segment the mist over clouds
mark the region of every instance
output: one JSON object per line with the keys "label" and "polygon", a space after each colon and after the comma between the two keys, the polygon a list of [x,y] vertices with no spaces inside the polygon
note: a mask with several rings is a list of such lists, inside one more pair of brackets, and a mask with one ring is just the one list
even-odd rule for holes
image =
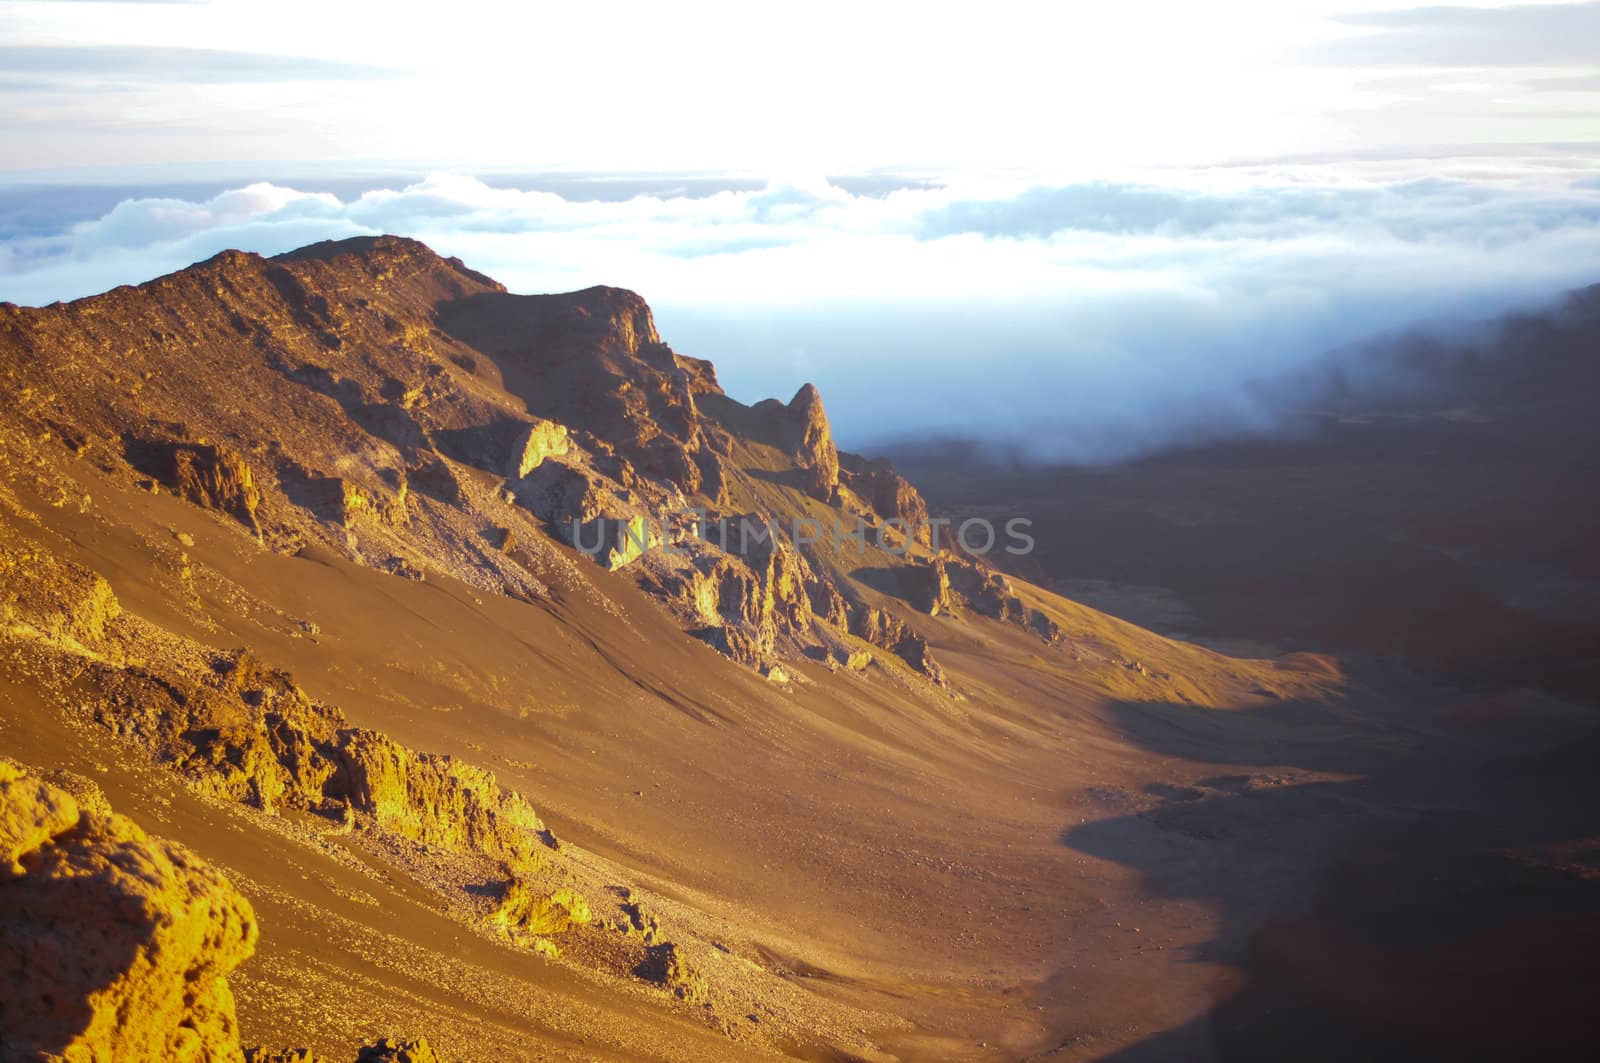
{"label": "mist over clouds", "polygon": [[96,217],[50,229],[36,218],[0,243],[0,298],[27,305],[80,296],[168,272],[231,247],[272,255],[319,239],[385,232],[414,236],[523,292],[566,290],[602,283],[634,288],[652,302],[662,334],[678,351],[715,360],[725,387],[738,398],[787,397],[805,380],[817,382],[844,445],[860,448],[917,435],[971,434],[1052,460],[1107,461],[1185,442],[1278,430],[1287,405],[1316,398],[1293,390],[1308,370],[1335,364],[1362,339],[1419,325],[1460,326],[1600,279],[1600,186],[1578,174],[1533,180],[1415,179],[1279,170],[1094,182],[964,182],[863,194],[819,178],[770,182],[764,187],[594,198],[492,186],[476,178],[446,175],[350,195],[258,183],[203,198],[129,198]]}

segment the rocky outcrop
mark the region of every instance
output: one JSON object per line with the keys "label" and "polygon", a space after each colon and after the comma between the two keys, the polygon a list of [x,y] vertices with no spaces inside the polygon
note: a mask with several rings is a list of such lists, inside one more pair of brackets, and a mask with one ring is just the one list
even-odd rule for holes
{"label": "rocky outcrop", "polygon": [[414,1041],[398,1040],[385,1038],[373,1043],[364,1045],[359,1049],[355,1063],[441,1063],[440,1058],[430,1045],[426,1038],[419,1038]]}
{"label": "rocky outcrop", "polygon": [[507,390],[522,400],[530,412],[597,439],[649,476],[665,481],[688,496],[701,494],[719,502],[725,490],[725,474],[716,453],[717,437],[707,431],[697,407],[697,395],[722,394],[709,363],[679,356],[659,339],[648,305],[634,293],[606,286],[560,295],[536,296],[488,295],[445,309],[442,321],[451,334],[487,354],[499,368]]}
{"label": "rocky outcrop", "polygon": [[348,801],[357,811],[371,815],[379,827],[424,843],[498,858],[517,870],[534,870],[543,863],[542,823],[526,800],[516,792],[502,790],[491,773],[445,755],[415,752],[374,731],[350,729],[341,732],[335,752],[341,769],[334,795]]}
{"label": "rocky outcrop", "polygon": [[752,667],[758,666],[771,654],[771,644],[764,645],[759,632],[755,632],[747,625],[732,623],[724,623],[695,630],[690,633],[737,663]]}
{"label": "rocky outcrop", "polygon": [[835,500],[840,477],[840,463],[820,394],[813,384],[807,383],[800,388],[787,406],[787,412],[795,426],[798,437],[794,446],[793,456],[804,477],[804,488],[813,498],[830,503]]}
{"label": "rocky outcrop", "polygon": [[566,456],[570,448],[567,427],[549,421],[537,420],[529,425],[520,435],[514,448],[507,476],[519,479],[526,476],[549,458]]}
{"label": "rocky outcrop", "polygon": [[[727,535],[716,538],[717,545],[699,544],[700,552],[683,567],[658,576],[648,585],[683,608],[695,622],[705,625],[692,633],[735,660],[752,666],[765,664],[782,643],[794,648],[811,645],[815,599],[833,608],[841,627],[846,614],[842,597],[835,591],[838,603],[831,602],[824,588],[832,588],[797,548],[770,529],[746,536],[732,529]],[[753,514],[729,520],[731,528],[764,528],[760,517]]]}
{"label": "rocky outcrop", "polygon": [[318,1056],[307,1049],[285,1049],[271,1050],[259,1047],[245,1049],[243,1057],[246,1063],[334,1063],[326,1057]]}
{"label": "rocky outcrop", "polygon": [[31,640],[83,659],[81,668],[100,694],[90,711],[93,719],[117,735],[134,740],[186,776],[197,790],[271,811],[283,806],[344,815],[345,810],[368,817],[374,826],[428,844],[489,856],[517,869],[536,870],[544,856],[543,824],[523,795],[501,788],[491,773],[448,756],[414,751],[376,732],[350,727],[339,709],[311,700],[287,673],[267,666],[246,650],[219,653],[179,641],[164,648],[164,668],[119,659],[111,634],[122,611],[108,584],[94,573],[32,552],[0,548],[0,635]]}
{"label": "rocky outcrop", "polygon": [[253,952],[258,931],[251,907],[218,872],[176,844],[151,838],[125,817],[83,808],[71,794],[0,760],[0,1010],[0,1044],[7,1059],[64,1059],[90,1061],[220,1061],[241,1059],[234,1005],[225,977]]}
{"label": "rocky outcrop", "polygon": [[258,534],[261,530],[256,513],[263,499],[253,470],[241,456],[227,447],[205,443],[135,441],[129,444],[129,458],[144,468],[178,495],[196,504],[231,515]]}
{"label": "rocky outcrop", "polygon": [[910,634],[901,638],[894,647],[894,652],[915,670],[923,674],[935,683],[943,685],[947,682],[942,668],[933,656],[930,646],[925,637],[915,634]]}
{"label": "rocky outcrop", "polygon": [[[440,1058],[425,1037],[411,1040],[384,1038],[360,1046],[355,1057],[355,1063],[441,1063]],[[333,1059],[317,1055],[306,1049],[287,1049],[273,1050],[257,1047],[244,1051],[244,1063],[336,1063]]]}
{"label": "rocky outcrop", "polygon": [[559,935],[574,927],[589,924],[593,918],[591,908],[583,895],[567,886],[543,894],[521,879],[512,879],[507,884],[496,908],[489,918],[491,924],[501,929],[514,940],[530,945],[534,939]]}
{"label": "rocky outcrop", "polygon": [[703,1002],[707,997],[708,985],[704,977],[689,964],[681,947],[671,941],[648,946],[646,957],[636,969],[635,973],[644,980],[656,983],[671,992],[680,999],[693,1003]]}
{"label": "rocky outcrop", "polygon": [[[1007,623],[1027,627],[1049,643],[1059,642],[1062,636],[1059,626],[1044,613],[1028,606],[1015,591],[1010,579],[977,558],[948,551],[924,561],[911,562],[896,570],[895,579],[904,598],[918,611],[931,615],[953,615],[966,610]],[[877,616],[860,615],[858,634],[880,645],[893,639],[898,647],[899,632],[880,629],[882,622]]]}
{"label": "rocky outcrop", "polygon": [[970,560],[956,558],[943,563],[951,589],[959,595],[976,611],[983,615],[1013,623],[1022,623],[1026,620],[1027,609],[1021,599],[1014,593],[1009,579],[986,565]]}
{"label": "rocky outcrop", "polygon": [[953,605],[950,579],[943,558],[935,558],[928,563],[908,566],[901,576],[907,588],[907,596],[913,606],[922,612],[932,615],[951,612]]}
{"label": "rocky outcrop", "polygon": [[865,641],[888,650],[934,682],[941,685],[945,683],[944,671],[935,658],[925,638],[915,633],[897,616],[885,609],[859,602],[851,608],[849,631]]}
{"label": "rocky outcrop", "polygon": [[951,595],[964,601],[973,611],[1000,621],[1027,627],[1048,643],[1057,643],[1064,637],[1058,624],[1038,609],[1029,607],[1015,591],[1009,578],[978,559],[958,555],[938,560],[945,573]]}
{"label": "rocky outcrop", "polygon": [[841,482],[875,513],[882,518],[899,522],[915,541],[925,546],[931,545],[931,528],[927,504],[915,487],[897,473],[886,459],[870,459],[843,451],[838,453]]}
{"label": "rocky outcrop", "polygon": [[[724,614],[744,620],[762,630],[777,632],[803,632],[809,625],[813,615],[807,584],[816,582],[816,578],[804,556],[779,534],[774,532],[762,537],[752,537],[731,543],[754,578],[751,583],[725,578],[721,603]],[[759,515],[740,518],[742,524],[760,524]]]}
{"label": "rocky outcrop", "polygon": [[[422,843],[495,858],[518,870],[535,870],[544,862],[543,824],[523,795],[501,788],[491,773],[446,755],[416,752],[374,731],[348,727],[338,710],[310,702],[284,673],[261,671],[230,692],[228,683],[193,688],[153,708],[156,720],[129,721],[126,710],[129,701],[149,707],[156,691],[137,683],[126,699],[116,696],[101,717],[114,726],[161,731],[158,747],[198,788],[222,798],[246,802],[268,810],[289,806],[336,815],[361,814],[376,827]],[[112,684],[120,692],[127,684]]]}
{"label": "rocky outcrop", "polygon": [[61,561],[45,550],[9,548],[0,544],[0,633],[41,639],[56,646],[84,646],[102,639],[107,625],[121,615],[121,607],[107,580],[84,568]]}
{"label": "rocky outcrop", "polygon": [[608,570],[617,570],[638,558],[656,538],[645,515],[619,495],[599,473],[554,459],[540,462],[512,488],[518,503],[550,524],[562,539],[590,556]]}
{"label": "rocky outcrop", "polygon": [[1064,634],[1059,624],[1039,609],[1029,609],[1027,616],[1027,623],[1030,629],[1041,636],[1048,643],[1056,643],[1062,641]]}

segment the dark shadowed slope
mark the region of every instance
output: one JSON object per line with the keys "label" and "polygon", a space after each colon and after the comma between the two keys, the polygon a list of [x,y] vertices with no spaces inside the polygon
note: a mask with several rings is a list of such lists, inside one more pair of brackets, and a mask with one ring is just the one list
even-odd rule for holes
{"label": "dark shadowed slope", "polygon": [[1040,547],[1026,572],[1034,578],[1168,633],[1389,656],[1455,682],[1501,691],[1529,687],[1593,700],[1600,695],[1595,645],[1600,643],[1600,427],[1592,412],[1600,386],[1600,290],[1600,285],[1573,294],[1549,312],[1506,320],[1472,345],[1416,341],[1373,349],[1369,377],[1404,382],[1380,395],[1350,382],[1306,381],[1327,393],[1326,406],[1295,438],[1216,446],[1104,469],[1029,467],[1000,469],[935,448],[897,456],[937,507],[953,514],[1011,508],[1035,518]]}

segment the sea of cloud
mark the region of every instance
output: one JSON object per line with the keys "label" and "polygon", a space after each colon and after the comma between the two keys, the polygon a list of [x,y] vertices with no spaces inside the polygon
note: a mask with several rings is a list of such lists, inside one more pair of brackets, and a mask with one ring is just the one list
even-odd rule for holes
{"label": "sea of cloud", "polygon": [[602,283],[634,288],[653,304],[662,335],[680,351],[714,360],[729,393],[748,401],[818,383],[842,441],[857,447],[928,435],[969,435],[1052,460],[1108,461],[1202,440],[1276,431],[1296,405],[1317,399],[1299,384],[1370,338],[1417,327],[1458,329],[1600,279],[1600,186],[1590,177],[1526,180],[1335,175],[1309,170],[1196,174],[1120,181],[960,180],[856,195],[822,179],[772,181],[763,189],[648,193],[622,200],[503,187],[472,177],[444,174],[344,196],[260,182],[204,198],[128,198],[100,216],[0,241],[0,299],[29,305],[76,297],[171,271],[230,247],[271,254],[322,239],[385,232],[414,236],[523,292],[566,290]]}

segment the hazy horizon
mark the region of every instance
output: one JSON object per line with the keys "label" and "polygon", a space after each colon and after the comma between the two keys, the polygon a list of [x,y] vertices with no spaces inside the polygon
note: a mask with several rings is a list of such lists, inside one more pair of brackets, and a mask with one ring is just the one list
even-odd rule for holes
{"label": "hazy horizon", "polygon": [[980,435],[1053,460],[1110,461],[1196,440],[1275,431],[1300,382],[1371,338],[1417,328],[1457,328],[1600,280],[1600,3],[1416,6],[1387,2],[1226,3],[1201,10],[1169,2],[1051,13],[1005,4],[974,20],[936,7],[810,8],[802,18],[726,7],[539,12],[466,2],[439,20],[419,10],[283,3],[268,18],[244,3],[1,2],[0,299],[39,304],[147,279],[231,247],[271,254],[320,239],[384,232],[416,237],[525,293],[607,284],[639,290],[678,350],[715,361],[729,392],[747,401],[817,383],[844,441],[857,447],[931,433]]}

